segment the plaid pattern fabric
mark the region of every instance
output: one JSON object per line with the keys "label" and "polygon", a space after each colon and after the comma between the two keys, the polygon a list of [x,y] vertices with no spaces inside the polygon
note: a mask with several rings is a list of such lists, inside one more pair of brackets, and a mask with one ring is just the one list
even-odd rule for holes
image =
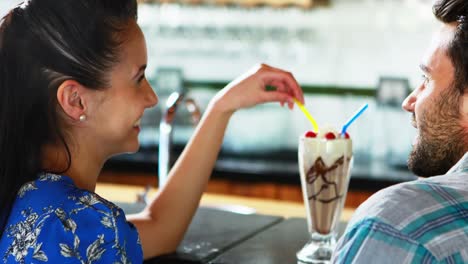
{"label": "plaid pattern fabric", "polygon": [[339,241],[333,257],[332,263],[419,263],[468,263],[468,152],[446,175],[399,184],[380,191],[371,197],[357,209],[344,234]]}

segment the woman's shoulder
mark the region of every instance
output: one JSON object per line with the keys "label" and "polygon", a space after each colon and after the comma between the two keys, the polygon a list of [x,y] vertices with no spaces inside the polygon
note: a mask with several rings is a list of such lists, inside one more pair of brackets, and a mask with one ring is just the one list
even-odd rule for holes
{"label": "woman's shoulder", "polygon": [[4,255],[4,262],[15,259],[24,261],[53,260],[75,260],[79,262],[91,262],[99,260],[124,262],[128,259],[132,262],[141,262],[142,254],[138,234],[134,226],[127,222],[121,209],[94,193],[74,187],[73,182],[66,177],[55,175],[46,175],[24,186],[18,195],[18,202],[14,206],[4,234],[0,241],[0,255]]}
{"label": "woman's shoulder", "polygon": [[23,185],[18,192],[16,201],[13,207],[20,208],[30,207],[35,208],[62,208],[74,213],[75,212],[83,210],[84,207],[90,210],[87,212],[93,212],[99,215],[105,212],[113,212],[113,215],[117,217],[124,214],[120,209],[120,208],[95,193],[76,187],[71,178],[67,176],[47,173],[48,174],[42,174],[34,181],[29,182]]}

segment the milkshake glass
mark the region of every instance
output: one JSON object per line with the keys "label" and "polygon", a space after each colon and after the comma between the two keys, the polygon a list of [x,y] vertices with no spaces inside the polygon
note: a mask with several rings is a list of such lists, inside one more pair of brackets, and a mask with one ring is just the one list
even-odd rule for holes
{"label": "milkshake glass", "polygon": [[327,134],[314,137],[310,137],[300,136],[299,141],[298,152],[300,176],[304,202],[306,208],[308,229],[311,236],[309,241],[296,255],[299,263],[328,263],[330,259],[336,243],[336,229],[345,201],[348,188],[352,163],[352,141],[348,138],[341,138],[338,133],[328,132]]}

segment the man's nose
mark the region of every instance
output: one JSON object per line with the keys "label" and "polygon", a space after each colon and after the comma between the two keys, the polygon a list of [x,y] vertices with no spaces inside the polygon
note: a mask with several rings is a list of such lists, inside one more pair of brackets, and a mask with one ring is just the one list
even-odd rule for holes
{"label": "man's nose", "polygon": [[417,97],[416,92],[416,90],[409,94],[407,98],[403,101],[402,106],[403,109],[408,112],[414,112],[414,109]]}
{"label": "man's nose", "polygon": [[414,106],[416,105],[416,101],[418,96],[419,86],[418,89],[416,89],[408,95],[401,105],[402,108],[406,111],[412,113],[414,112]]}

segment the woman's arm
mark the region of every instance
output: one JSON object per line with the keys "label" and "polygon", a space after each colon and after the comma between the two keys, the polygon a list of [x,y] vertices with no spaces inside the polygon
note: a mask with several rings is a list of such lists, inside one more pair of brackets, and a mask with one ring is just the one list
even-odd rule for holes
{"label": "woman's arm", "polygon": [[[128,217],[128,220],[135,224],[140,235],[145,259],[159,255],[174,252],[184,235],[199,204],[200,199],[208,181],[217,158],[228,122],[231,116],[236,110],[253,106],[261,103],[277,101],[282,104],[287,103],[291,109],[293,105],[292,96],[303,102],[303,94],[298,84],[290,73],[262,64],[233,81],[216,95],[211,101],[200,123],[196,129],[193,136],[170,172],[167,183],[142,213]],[[266,85],[276,87],[276,91],[266,91]]]}

